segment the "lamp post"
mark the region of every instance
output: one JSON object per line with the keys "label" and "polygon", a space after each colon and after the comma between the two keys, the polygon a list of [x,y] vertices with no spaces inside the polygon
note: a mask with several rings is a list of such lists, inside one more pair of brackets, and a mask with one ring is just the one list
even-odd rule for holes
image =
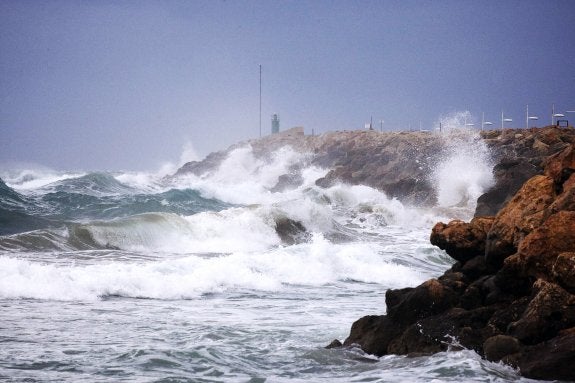
{"label": "lamp post", "polygon": [[[556,113],[551,117],[556,118],[554,117],[561,118],[565,117],[565,115],[561,113]],[[554,121],[553,124],[554,125],[555,125]]]}
{"label": "lamp post", "polygon": [[532,120],[538,120],[538,117],[536,116],[529,116],[529,109],[527,104],[526,106],[526,127],[528,130],[529,126],[529,121]]}
{"label": "lamp post", "polygon": [[501,129],[505,128],[504,127],[504,122],[511,122],[514,121],[510,118],[506,118],[505,119],[504,114],[502,110],[501,117]]}
{"label": "lamp post", "polygon": [[383,132],[383,128],[384,120],[380,120],[379,123],[380,121],[381,131],[382,132]]}
{"label": "lamp post", "polygon": [[492,122],[488,121],[485,121],[484,114],[484,112],[482,112],[482,120],[481,125],[481,129],[482,131],[487,124],[489,126],[492,125]]}
{"label": "lamp post", "polygon": [[565,115],[561,113],[555,113],[555,104],[552,104],[552,124],[550,125],[555,125],[555,117],[565,117]]}

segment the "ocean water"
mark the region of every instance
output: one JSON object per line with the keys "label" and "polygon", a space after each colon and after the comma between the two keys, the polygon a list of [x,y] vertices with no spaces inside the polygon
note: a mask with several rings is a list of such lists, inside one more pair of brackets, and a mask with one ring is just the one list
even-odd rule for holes
{"label": "ocean water", "polygon": [[[510,367],[485,361],[470,350],[451,351],[423,357],[388,356],[377,358],[355,349],[324,349],[334,339],[345,339],[353,322],[364,315],[385,313],[385,290],[414,286],[449,269],[452,259],[429,243],[430,229],[436,221],[471,217],[475,198],[492,182],[488,154],[485,150],[453,150],[430,176],[437,185],[440,206],[425,209],[404,205],[366,186],[337,185],[325,190],[314,185],[328,170],[310,167],[306,156],[284,147],[269,161],[255,159],[249,146],[234,150],[219,168],[203,175],[167,178],[150,173],[94,173],[29,169],[3,172],[0,187],[0,381],[15,382],[465,382],[528,382]],[[275,227],[288,220],[300,221],[305,228],[281,239]],[[302,169],[299,183],[276,189],[279,176],[290,173],[295,167]],[[459,145],[478,145],[476,139]]]}

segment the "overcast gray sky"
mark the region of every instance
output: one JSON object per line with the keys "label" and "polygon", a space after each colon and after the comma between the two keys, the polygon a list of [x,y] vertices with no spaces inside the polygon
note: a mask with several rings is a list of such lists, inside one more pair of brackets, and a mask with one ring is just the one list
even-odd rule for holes
{"label": "overcast gray sky", "polygon": [[442,115],[468,109],[479,122],[482,112],[498,126],[502,109],[518,128],[525,125],[525,105],[540,118],[536,125],[550,124],[552,103],[558,112],[575,109],[575,1],[544,0],[500,1],[383,1],[128,1],[0,0],[0,163],[27,162],[64,170],[152,170],[165,161],[177,161],[185,144],[192,145],[201,157],[234,143],[259,136],[259,65],[262,64],[262,130],[269,134],[271,113],[279,113],[282,129],[303,125],[307,133],[359,129],[373,116],[374,121],[385,120],[384,129],[399,129],[420,124],[427,129]]}

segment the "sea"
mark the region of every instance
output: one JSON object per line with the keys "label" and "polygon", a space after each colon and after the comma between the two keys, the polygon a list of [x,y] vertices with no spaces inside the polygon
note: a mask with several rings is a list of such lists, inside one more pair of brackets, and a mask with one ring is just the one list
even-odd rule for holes
{"label": "sea", "polygon": [[[264,160],[255,157],[249,144],[233,150],[221,164],[205,174],[172,177],[154,172],[89,172],[35,167],[2,170],[0,186],[0,381],[19,382],[395,382],[529,382],[513,368],[484,360],[472,350],[461,349],[454,338],[449,351],[429,356],[376,356],[365,354],[358,347],[326,349],[333,339],[345,340],[353,322],[363,316],[386,314],[385,293],[388,289],[415,286],[446,271],[454,261],[428,241],[435,222],[472,218],[476,199],[493,181],[489,151],[477,139],[451,151],[430,176],[438,193],[438,205],[433,207],[408,206],[369,186],[338,184],[323,189],[314,183],[330,170],[313,166],[309,155],[285,147]],[[301,223],[300,232],[286,239],[277,234],[276,226],[285,221]],[[296,168],[300,170],[298,183],[277,188],[278,179]]]}

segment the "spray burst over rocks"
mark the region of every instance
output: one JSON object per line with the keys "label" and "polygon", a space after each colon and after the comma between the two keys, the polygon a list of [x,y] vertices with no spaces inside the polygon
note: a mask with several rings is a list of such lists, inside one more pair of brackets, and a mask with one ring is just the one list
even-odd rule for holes
{"label": "spray burst over rocks", "polygon": [[232,146],[228,150],[212,154],[202,161],[189,162],[176,172],[175,178],[192,174],[199,177],[205,177],[226,166],[231,161],[240,165],[239,159],[233,160],[241,152],[249,151],[255,160],[263,163],[274,162],[274,158],[281,157],[289,161],[290,151],[305,154],[298,162],[292,161],[282,169],[270,191],[302,184],[302,171],[310,166],[326,170],[325,175],[316,179],[316,186],[329,187],[341,182],[353,185],[366,185],[382,191],[389,197],[411,205],[419,206],[464,207],[474,209],[477,198],[493,184],[491,153],[478,132],[466,126],[466,121],[470,121],[470,113],[460,112],[441,118],[434,131],[391,132],[361,131],[330,132],[317,136],[304,135],[303,128],[297,128],[263,138]]}

